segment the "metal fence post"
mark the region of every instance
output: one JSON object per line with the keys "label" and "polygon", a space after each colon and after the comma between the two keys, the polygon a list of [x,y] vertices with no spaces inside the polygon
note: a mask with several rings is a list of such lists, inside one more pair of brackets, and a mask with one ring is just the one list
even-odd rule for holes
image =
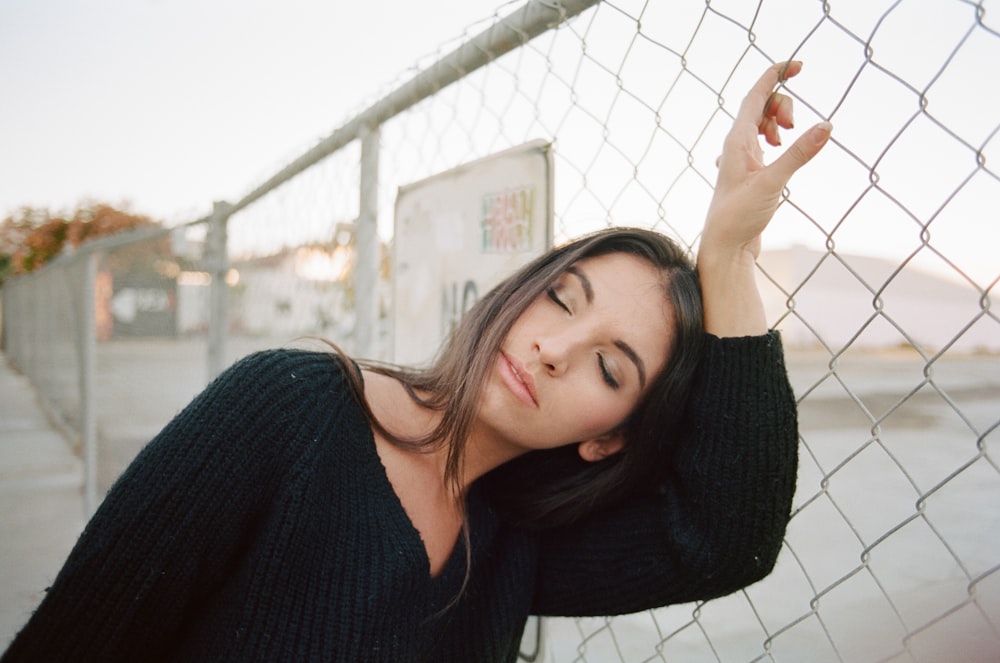
{"label": "metal fence post", "polygon": [[228,288],[226,277],[229,267],[227,247],[228,233],[228,222],[231,211],[231,205],[223,201],[216,201],[213,206],[213,211],[209,225],[206,249],[206,267],[211,276],[209,295],[207,357],[207,377],[210,381],[222,371],[226,363],[226,350],[228,330]]}
{"label": "metal fence post", "polygon": [[85,515],[88,519],[96,510],[98,505],[97,472],[98,461],[97,416],[96,346],[97,342],[96,323],[96,279],[100,257],[100,253],[95,251],[87,254],[82,260],[83,280],[81,296],[76,298],[79,308],[76,315],[78,324],[78,342],[80,403],[81,415],[80,428],[84,465],[84,495]]}
{"label": "metal fence post", "polygon": [[361,163],[360,206],[355,235],[357,258],[355,277],[355,308],[356,314],[355,337],[355,353],[362,357],[372,358],[375,350],[378,324],[378,284],[380,259],[377,232],[377,220],[380,134],[379,126],[367,128],[361,135]]}

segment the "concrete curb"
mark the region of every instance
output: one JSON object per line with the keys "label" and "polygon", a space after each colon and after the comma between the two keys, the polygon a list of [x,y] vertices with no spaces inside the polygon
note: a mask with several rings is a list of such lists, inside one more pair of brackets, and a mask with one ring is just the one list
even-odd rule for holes
{"label": "concrete curb", "polygon": [[0,650],[5,649],[9,642],[28,619],[56,575],[84,526],[83,469],[81,459],[74,453],[71,442],[48,416],[29,380],[10,366],[4,357],[0,356],[0,593]]}

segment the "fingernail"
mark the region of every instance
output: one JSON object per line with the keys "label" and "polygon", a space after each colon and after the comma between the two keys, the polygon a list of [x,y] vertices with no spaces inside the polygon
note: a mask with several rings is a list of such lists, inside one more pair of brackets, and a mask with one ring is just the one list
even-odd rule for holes
{"label": "fingernail", "polygon": [[828,121],[824,121],[814,127],[811,133],[812,140],[816,143],[824,142],[828,138],[832,131],[832,124]]}

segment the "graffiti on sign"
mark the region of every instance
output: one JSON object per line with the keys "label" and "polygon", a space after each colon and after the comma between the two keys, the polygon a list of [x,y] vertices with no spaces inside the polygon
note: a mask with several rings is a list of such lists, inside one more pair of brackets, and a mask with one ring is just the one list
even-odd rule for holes
{"label": "graffiti on sign", "polygon": [[475,304],[479,298],[477,284],[472,280],[466,280],[463,285],[458,282],[444,285],[442,289],[441,325],[442,337],[448,336],[461,319]]}
{"label": "graffiti on sign", "polygon": [[484,195],[482,201],[482,213],[481,224],[483,253],[514,253],[531,251],[533,247],[532,223],[534,196],[534,190],[530,186]]}

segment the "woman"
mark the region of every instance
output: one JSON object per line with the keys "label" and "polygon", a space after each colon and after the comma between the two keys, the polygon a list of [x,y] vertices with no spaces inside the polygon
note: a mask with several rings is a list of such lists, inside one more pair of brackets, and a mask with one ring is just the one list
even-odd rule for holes
{"label": "woman", "polygon": [[718,184],[702,237],[697,274],[674,245],[648,230],[613,230],[578,240],[537,260],[492,292],[467,316],[433,368],[420,372],[357,365],[327,354],[277,350],[248,357],[222,375],[149,444],[111,490],[40,607],[5,655],[4,661],[201,661],[514,661],[527,614],[605,615],[724,595],[769,574],[781,544],[794,488],[797,437],[794,406],[776,333],[768,332],[752,274],[761,232],[773,214],[786,181],[829,139],[829,124],[815,126],[766,168],[756,135],[778,145],[778,127],[791,127],[791,100],[772,91],[782,77],[798,74],[800,62],[770,67],[745,99],[720,158]]}

